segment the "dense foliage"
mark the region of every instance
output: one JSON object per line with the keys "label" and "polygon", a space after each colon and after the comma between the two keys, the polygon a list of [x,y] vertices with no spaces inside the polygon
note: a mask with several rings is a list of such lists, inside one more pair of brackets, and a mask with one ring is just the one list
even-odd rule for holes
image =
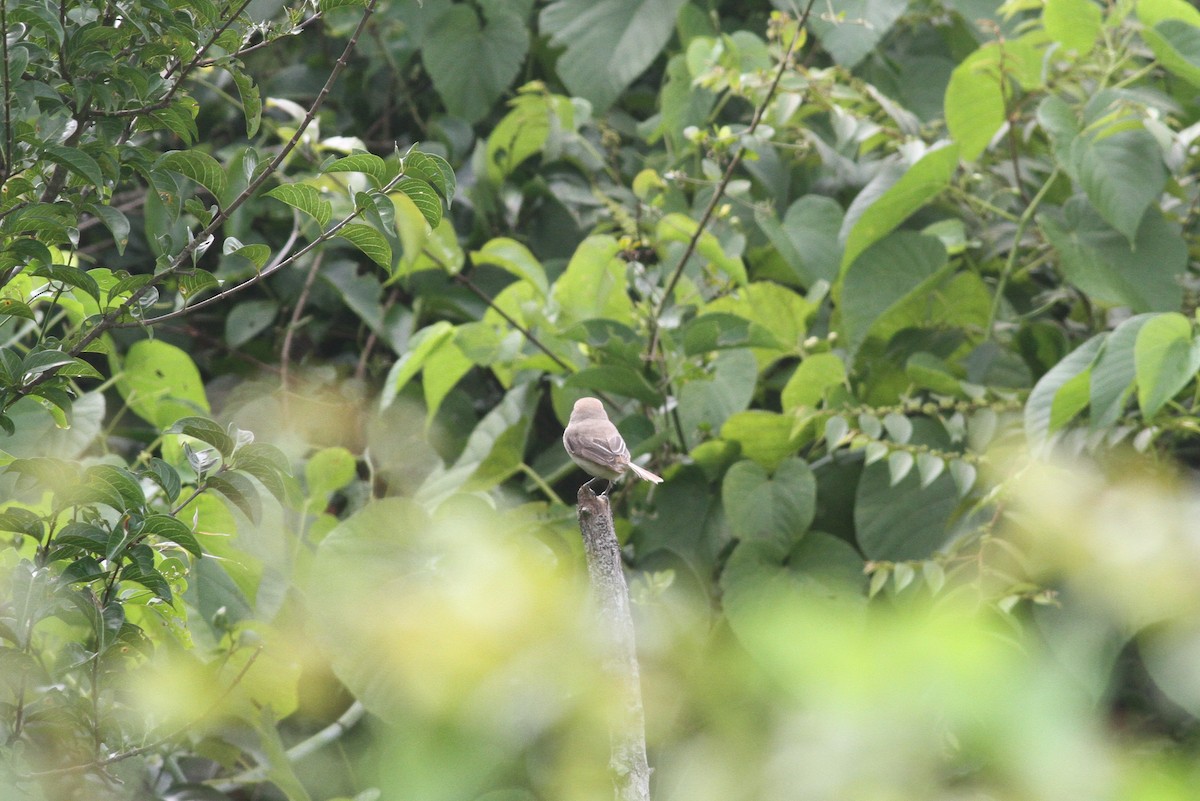
{"label": "dense foliage", "polygon": [[621,483],[613,496],[635,596],[655,797],[689,799],[857,798],[1195,798],[1200,705],[1200,567],[1192,477],[1200,353],[1195,303],[1200,232],[1200,12],[1183,0],[820,0],[808,6],[708,0],[329,0],[298,2],[0,0],[0,739],[0,786],[13,798],[576,799],[609,798],[606,681],[591,630],[573,503],[581,476],[561,449],[561,427],[577,397],[601,396],[631,447],[666,483]]}

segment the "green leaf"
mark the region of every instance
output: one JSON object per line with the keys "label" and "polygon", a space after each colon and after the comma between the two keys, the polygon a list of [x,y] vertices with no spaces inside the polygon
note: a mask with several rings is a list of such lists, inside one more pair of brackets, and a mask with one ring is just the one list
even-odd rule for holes
{"label": "green leaf", "polygon": [[1061,211],[1048,207],[1037,219],[1050,242],[1059,252],[1064,278],[1097,300],[1107,303],[1129,305],[1135,312],[1164,311],[1180,308],[1182,289],[1175,277],[1186,271],[1187,247],[1176,224],[1168,221],[1158,209],[1151,209],[1143,218],[1132,243],[1122,234],[1111,227],[1083,197],[1073,197]]}
{"label": "green leaf", "polygon": [[430,185],[425,180],[409,177],[404,177],[398,182],[396,189],[409,197],[431,228],[436,228],[441,221],[442,213],[442,207],[440,199]]}
{"label": "green leaf", "polygon": [[7,316],[18,317],[32,321],[36,319],[32,310],[27,304],[11,298],[2,298],[0,301],[0,317]]}
{"label": "green leaf", "polygon": [[435,471],[420,489],[418,497],[422,502],[437,502],[456,491],[470,492],[492,489],[518,472],[524,462],[524,456],[532,420],[532,410],[538,396],[530,384],[521,384],[508,391],[503,400],[482,418],[472,431],[460,456],[452,466],[444,471]]}
{"label": "green leaf", "polygon": [[477,265],[491,265],[501,268],[536,287],[544,298],[550,291],[545,271],[542,265],[524,245],[510,238],[500,237],[489,240],[481,249],[471,253],[472,261]]}
{"label": "green leaf", "polygon": [[385,237],[378,231],[369,225],[363,224],[351,223],[343,226],[338,230],[336,235],[349,241],[383,269],[391,270],[391,248]]}
{"label": "green leaf", "polygon": [[[894,450],[886,461],[879,461],[864,468],[857,487],[854,508],[854,527],[860,549],[869,560],[904,561],[928,558],[947,541],[949,522],[959,502],[958,490],[950,473],[943,473],[927,486],[922,487],[919,472],[911,469],[914,463],[912,455]],[[941,449],[949,447],[939,425],[926,420],[916,420],[914,442]],[[897,483],[892,479],[903,476]],[[896,457],[902,453],[909,458]]]}
{"label": "green leaf", "polygon": [[785,458],[794,454],[799,446],[799,436],[794,433],[795,421],[793,416],[756,409],[733,413],[720,428],[721,440],[736,444],[740,453],[769,471],[774,471]]}
{"label": "green leaf", "polygon": [[808,642],[801,623],[801,631],[780,632],[778,623],[785,619],[798,623],[800,618],[780,610],[803,609],[822,610],[813,617],[813,634],[818,630],[815,626],[828,626],[828,612],[833,612],[852,629],[858,626],[851,615],[863,606],[866,590],[863,559],[852,546],[842,539],[813,530],[788,549],[771,542],[754,541],[738,543],[721,574],[722,605],[731,628],[744,648],[755,657],[754,663],[778,667],[777,676],[795,675],[796,665],[788,657],[780,658],[788,649],[781,648],[781,642]]}
{"label": "green leaf", "polygon": [[426,360],[422,374],[422,386],[427,412],[427,423],[431,423],[438,412],[444,399],[475,364],[462,350],[454,337],[443,342]]}
{"label": "green leaf", "polygon": [[241,511],[250,521],[256,525],[260,522],[262,513],[261,500],[256,489],[249,479],[235,472],[226,471],[207,477],[206,482],[207,486],[223,496]]}
{"label": "green leaf", "polygon": [[330,202],[321,196],[319,190],[309,184],[297,183],[279,185],[264,194],[269,197],[279,200],[311,216],[318,224],[322,228],[328,225],[332,215],[332,207]]}
{"label": "green leaf", "polygon": [[124,213],[116,207],[103,204],[92,203],[85,206],[86,210],[104,223],[112,234],[114,243],[117,249],[118,255],[123,255],[129,239],[130,229],[130,224]]}
{"label": "green leaf", "polygon": [[[45,536],[45,524],[39,516],[28,510],[18,507],[0,511],[0,531],[29,535],[39,541]],[[63,534],[71,524],[67,525],[55,537],[55,541],[59,542]]]}
{"label": "green leaf", "polygon": [[135,476],[127,470],[110,465],[93,465],[84,472],[82,488],[84,495],[89,501],[100,502],[108,505],[118,512],[139,511],[145,508],[145,496]]}
{"label": "green leaf", "polygon": [[953,144],[932,149],[912,166],[897,165],[881,171],[859,194],[847,209],[839,237],[845,244],[841,265],[843,273],[865,249],[896,229],[902,222],[943,191],[949,184],[958,163],[958,147]]}
{"label": "green leaf", "polygon": [[349,451],[341,447],[331,447],[316,451],[305,465],[305,478],[309,496],[323,504],[329,495],[347,485],[357,476],[357,460]]}
{"label": "green leaf", "polygon": [[960,157],[966,161],[974,161],[983,153],[1006,119],[1006,92],[1010,94],[1014,90],[1007,84],[1014,79],[1028,91],[1041,86],[1042,45],[1045,38],[1031,33],[1024,37],[986,44],[967,57],[953,70],[945,95],[945,119],[951,135],[960,146]]}
{"label": "green leaf", "polygon": [[51,280],[68,286],[78,288],[99,302],[100,290],[94,278],[82,269],[62,264],[48,264],[40,267],[33,272],[34,275],[47,278]]}
{"label": "green leaf", "polygon": [[753,356],[748,350],[720,350],[707,377],[688,380],[679,389],[678,414],[686,442],[693,443],[718,431],[731,416],[746,409],[749,405],[755,390],[758,367]]}
{"label": "green leaf", "polygon": [[152,514],[145,518],[142,533],[152,535],[162,540],[173,542],[197,557],[202,557],[202,549],[192,530],[181,521],[167,514]]}
{"label": "green leaf", "polygon": [[1194,339],[1191,322],[1181,314],[1172,312],[1155,316],[1145,322],[1137,333],[1134,351],[1138,401],[1143,417],[1149,420],[1193,379],[1200,368],[1200,344]]}
{"label": "green leaf", "polygon": [[744,540],[764,540],[788,546],[803,536],[812,522],[816,508],[816,481],[809,467],[803,460],[792,458],[783,461],[771,475],[758,463],[747,460],[739,461],[728,470],[722,483],[722,500],[730,527],[737,538]]}
{"label": "green leaf", "polygon": [[452,202],[456,189],[457,183],[455,173],[448,161],[439,155],[412,150],[402,158],[402,170],[404,174],[424,181],[431,185],[441,196],[449,206]]}
{"label": "green leaf", "polygon": [[427,32],[422,48],[422,59],[436,90],[450,113],[473,123],[483,118],[516,78],[529,48],[529,31],[521,15],[501,4],[491,3],[483,7],[487,23],[481,26],[477,11],[469,6],[455,4],[437,18]]}
{"label": "green leaf", "polygon": [[230,465],[236,470],[247,473],[257,479],[280,504],[287,503],[291,481],[290,466],[286,456],[275,446],[265,443],[249,443],[236,451]]}
{"label": "green leaf", "polygon": [[760,209],[756,211],[756,221],[771,243],[796,274],[802,287],[811,287],[821,279],[831,284],[836,280],[842,259],[842,248],[837,235],[843,226],[844,214],[840,205],[833,199],[818,195],[806,195],[793,203],[788,209],[782,221],[778,221],[767,211]]}
{"label": "green leaf", "polygon": [[1167,176],[1158,144],[1149,132],[1143,129],[1123,131],[1099,138],[1079,136],[1072,141],[1071,152],[1076,174],[1091,203],[1104,219],[1133,243],[1148,208],[1162,193]]}
{"label": "green leaf", "polygon": [[213,157],[199,150],[189,150],[185,151],[170,151],[161,155],[153,167],[168,170],[179,174],[203,186],[215,197],[220,199],[226,190],[228,182],[224,169]]}
{"label": "green leaf", "polygon": [[388,181],[388,168],[383,159],[373,154],[365,153],[358,153],[337,159],[325,166],[322,170],[327,173],[339,173],[352,172],[365,174],[373,179],[373,185],[378,188]]}
{"label": "green leaf", "polygon": [[[909,0],[830,0],[825,13],[819,13],[815,6],[808,24],[812,31],[820,40],[822,45],[837,64],[847,69],[853,69],[875,48],[896,22],[907,10]],[[836,17],[832,20],[829,11]]]}
{"label": "green leaf", "polygon": [[547,142],[552,128],[558,130],[571,127],[564,124],[563,115],[574,113],[568,101],[539,92],[525,91],[509,102],[511,109],[498,123],[487,138],[486,154],[487,174],[491,181],[499,183],[515,171],[523,162],[541,151]]}
{"label": "green leaf", "polygon": [[142,340],[133,344],[126,355],[117,383],[117,389],[132,411],[159,429],[165,429],[181,418],[208,413],[210,409],[199,370],[185,351],[160,340]]}
{"label": "green leaf", "polygon": [[1200,27],[1200,12],[1193,5],[1181,0],[1141,0],[1137,5],[1137,15],[1142,25],[1141,36],[1151,48],[1155,56],[1167,70],[1189,82],[1192,86],[1200,87],[1200,44],[1195,33]]}
{"label": "green leaf", "polygon": [[229,254],[238,256],[246,259],[252,263],[256,269],[261,270],[265,265],[271,254],[270,247],[264,244],[251,244],[237,247],[229,251]]}
{"label": "green leaf", "polygon": [[782,345],[767,327],[758,324],[735,314],[723,312],[710,312],[699,315],[691,320],[683,327],[682,336],[684,351],[687,355],[695,355],[723,349],[747,347],[781,349]]}
{"label": "green leaf", "polygon": [[94,524],[74,521],[62,527],[53,539],[55,546],[78,548],[101,556],[106,555],[109,533]]}
{"label": "green leaf", "polygon": [[563,384],[567,387],[589,390],[595,393],[611,393],[635,399],[650,406],[658,406],[664,401],[660,391],[649,383],[641,371],[630,366],[613,364],[588,367],[571,374]]}
{"label": "green leaf", "polygon": [[1142,326],[1156,315],[1142,314],[1125,320],[1107,337],[1090,373],[1089,403],[1091,408],[1090,425],[1093,430],[1109,427],[1116,423],[1123,412],[1127,402],[1135,387],[1135,362],[1134,349],[1137,336]]}
{"label": "green leaf", "polygon": [[782,407],[786,413],[802,407],[817,408],[823,399],[827,390],[845,384],[847,379],[845,366],[841,358],[833,353],[817,353],[805,357],[797,367],[781,392]]}
{"label": "green leaf", "polygon": [[181,489],[181,481],[178,473],[173,467],[163,460],[157,457],[152,457],[146,468],[142,470],[140,474],[151,479],[161,487],[168,502],[174,502],[179,496]]}
{"label": "green leaf", "polygon": [[398,361],[394,363],[385,380],[380,402],[382,408],[387,408],[393,402],[397,395],[422,368],[429,356],[448,340],[454,337],[455,327],[443,320],[420,330],[410,339],[407,349]]}
{"label": "green leaf", "polygon": [[230,348],[235,349],[239,348],[256,337],[273,323],[279,312],[278,303],[273,300],[253,300],[239,303],[231,308],[225,321],[225,339]]}
{"label": "green leaf", "polygon": [[556,63],[557,73],[572,95],[586,98],[598,112],[607,109],[619,96],[657,57],[672,35],[677,14],[686,0],[556,0],[542,10],[539,17],[539,30],[550,37],[551,46],[566,48]]}
{"label": "green leaf", "polygon": [[120,575],[121,580],[139,583],[153,592],[156,596],[169,603],[172,601],[172,594],[168,583],[161,573],[151,567],[147,567],[143,565],[131,563],[126,565]]}
{"label": "green leaf", "polygon": [[43,146],[41,152],[50,161],[65,168],[70,172],[81,178],[90,185],[96,187],[102,187],[105,181],[99,166],[95,160],[81,149],[48,144]]}
{"label": "green leaf", "polygon": [[19,370],[19,376],[22,383],[26,383],[49,371],[55,371],[61,374],[69,365],[78,368],[69,374],[77,375],[87,375],[87,377],[100,377],[99,373],[87,363],[58,349],[51,348],[31,351],[22,361]]}
{"label": "green leaf", "polygon": [[[718,238],[708,230],[704,230],[699,235],[694,252],[705,259],[739,285],[745,285],[748,281],[745,266],[740,257],[726,255]],[[699,227],[698,222],[681,213],[671,213],[664,216],[656,226],[656,239],[658,243],[676,242],[685,244],[691,241]]]}
{"label": "green leaf", "polygon": [[947,265],[947,254],[939,239],[911,232],[900,231],[890,234],[864,251],[845,272],[838,302],[845,346],[852,357],[866,340],[873,327],[882,322],[889,311],[898,308],[909,298],[919,296],[941,279],[940,273]]}
{"label": "green leaf", "polygon": [[246,125],[247,137],[252,139],[257,133],[260,127],[263,108],[259,88],[253,81],[242,69],[226,64],[225,67],[236,85],[241,102]]}
{"label": "green leaf", "polygon": [[1102,30],[1102,13],[1100,8],[1090,0],[1046,0],[1042,15],[1043,24],[1048,35],[1068,50],[1073,50],[1081,57],[1090,54]]}
{"label": "green leaf", "polygon": [[628,325],[633,323],[633,305],[628,292],[626,266],[618,257],[621,247],[617,240],[609,236],[591,236],[579,244],[565,271],[553,285],[551,297],[562,309],[560,325],[564,327],[575,322],[596,318],[605,318]]}
{"label": "green leaf", "polygon": [[[1041,378],[1030,393],[1025,405],[1024,416],[1026,435],[1031,445],[1036,451],[1041,449],[1051,433],[1084,408],[1088,404],[1091,367],[1105,339],[1103,335],[1092,338],[1063,359]],[[1082,375],[1083,383],[1070,383]]]}
{"label": "green leaf", "polygon": [[220,288],[220,284],[212,273],[197,269],[178,275],[177,286],[180,293],[186,300],[208,290]]}
{"label": "green leaf", "polygon": [[225,457],[231,456],[234,450],[235,444],[223,428],[210,419],[202,417],[185,417],[178,420],[163,433],[170,434],[182,434],[199,440],[215,448]]}
{"label": "green leaf", "polygon": [[946,466],[945,461],[940,457],[930,453],[922,452],[917,455],[916,459],[918,471],[920,478],[920,486],[923,488],[927,487],[942,474]]}

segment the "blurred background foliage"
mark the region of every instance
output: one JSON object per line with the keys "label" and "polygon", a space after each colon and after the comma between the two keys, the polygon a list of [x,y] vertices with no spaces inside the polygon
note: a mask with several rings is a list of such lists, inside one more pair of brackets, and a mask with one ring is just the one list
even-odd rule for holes
{"label": "blurred background foliage", "polygon": [[560,446],[561,427],[577,397],[602,396],[633,451],[667,481],[613,490],[637,624],[656,799],[1194,799],[1200,789],[1200,554],[1195,483],[1200,13],[1184,0],[819,0],[811,6],[708,0],[323,0],[317,3],[2,0],[0,93],[0,796],[36,799],[608,799],[610,702],[572,507],[579,476]]}

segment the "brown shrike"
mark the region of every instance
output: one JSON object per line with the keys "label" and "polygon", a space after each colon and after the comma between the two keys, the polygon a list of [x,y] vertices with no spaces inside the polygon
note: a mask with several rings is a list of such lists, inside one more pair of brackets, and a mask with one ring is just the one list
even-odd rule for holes
{"label": "brown shrike", "polygon": [[609,481],[602,495],[607,495],[614,481],[630,470],[640,478],[658,484],[664,479],[631,462],[629,449],[617,429],[609,420],[601,402],[597,398],[584,397],[575,403],[563,437],[564,446],[572,461],[594,478],[582,486],[587,487],[599,477]]}

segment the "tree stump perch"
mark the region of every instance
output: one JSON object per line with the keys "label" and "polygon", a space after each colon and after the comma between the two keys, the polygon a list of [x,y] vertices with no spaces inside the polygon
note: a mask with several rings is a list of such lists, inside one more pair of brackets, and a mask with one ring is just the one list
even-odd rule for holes
{"label": "tree stump perch", "polygon": [[611,754],[610,762],[617,801],[650,801],[649,784],[650,771],[646,754],[645,727],[635,635],[628,590],[608,498],[581,487],[577,497],[577,514],[584,545],[589,577],[602,644],[605,649],[604,670],[611,676],[619,693],[611,702],[618,711],[610,732]]}

